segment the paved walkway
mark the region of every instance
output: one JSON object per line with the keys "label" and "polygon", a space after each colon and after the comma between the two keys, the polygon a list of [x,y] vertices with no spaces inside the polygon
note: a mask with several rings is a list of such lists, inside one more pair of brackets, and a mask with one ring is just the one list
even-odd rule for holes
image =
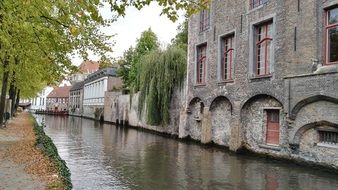
{"label": "paved walkway", "polygon": [[[46,188],[46,181],[51,174],[49,173],[44,176],[40,176],[39,172],[35,172],[33,168],[48,168],[44,170],[49,170],[48,160],[34,147],[35,137],[32,127],[32,123],[28,113],[22,113],[17,117],[9,122],[6,128],[0,130],[0,190],[9,190],[32,189],[37,190]],[[46,166],[41,166],[42,163]]]}

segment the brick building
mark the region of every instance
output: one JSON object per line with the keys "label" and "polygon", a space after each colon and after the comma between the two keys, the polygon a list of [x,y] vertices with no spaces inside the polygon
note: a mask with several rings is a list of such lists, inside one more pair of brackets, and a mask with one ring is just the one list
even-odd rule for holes
{"label": "brick building", "polygon": [[187,100],[185,114],[180,117],[179,136],[185,137],[189,136],[204,143],[213,142],[217,144],[227,146],[234,151],[243,146],[252,151],[285,157],[300,159],[332,166],[338,168],[338,0],[213,0],[209,10],[205,10],[191,17],[189,23],[189,44],[188,55]]}
{"label": "brick building", "polygon": [[69,114],[72,115],[81,116],[83,112],[83,101],[84,81],[86,77],[93,73],[94,73],[99,70],[99,62],[88,60],[87,61],[83,61],[79,66],[78,68],[79,72],[72,75],[71,74],[70,80],[72,84],[72,88],[70,89],[69,100]]}
{"label": "brick building", "polygon": [[99,62],[94,61],[90,60],[86,60],[88,61],[83,61],[78,67],[79,72],[72,75],[71,75],[69,79],[72,84],[83,81],[88,75],[93,73],[99,70]]}
{"label": "brick building", "polygon": [[47,110],[54,111],[68,111],[69,105],[69,93],[71,86],[65,86],[67,85],[59,87],[54,87],[53,91],[49,93],[49,94],[47,97]]}

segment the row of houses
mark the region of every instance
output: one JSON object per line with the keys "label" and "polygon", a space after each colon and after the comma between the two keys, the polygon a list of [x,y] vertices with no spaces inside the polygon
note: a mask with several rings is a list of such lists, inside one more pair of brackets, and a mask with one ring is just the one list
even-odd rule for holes
{"label": "row of houses", "polygon": [[115,68],[109,68],[99,69],[99,63],[92,61],[84,61],[79,67],[79,72],[70,76],[69,81],[65,81],[59,86],[51,87],[47,87],[33,99],[23,100],[23,103],[27,102],[31,103],[31,110],[49,111],[58,112],[67,112],[72,115],[88,117],[103,120],[104,95],[106,91],[119,90],[122,86],[122,81],[117,75]]}

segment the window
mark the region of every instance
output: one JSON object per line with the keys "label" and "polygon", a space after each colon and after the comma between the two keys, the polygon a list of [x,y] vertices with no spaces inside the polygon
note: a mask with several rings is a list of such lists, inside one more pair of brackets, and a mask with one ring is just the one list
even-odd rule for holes
{"label": "window", "polygon": [[268,75],[270,74],[270,70],[272,59],[273,46],[272,45],[272,22],[269,22],[255,27],[256,33],[255,37],[256,59],[256,75],[261,76]]}
{"label": "window", "polygon": [[200,13],[200,32],[207,31],[205,30],[209,29],[210,23],[210,11],[205,9],[206,10],[202,10]]}
{"label": "window", "polygon": [[338,132],[330,131],[318,131],[319,133],[319,141],[320,143],[331,144],[338,145]]}
{"label": "window", "polygon": [[225,81],[227,80],[231,80],[232,78],[232,68],[234,56],[234,34],[232,34],[222,38],[221,48],[222,52],[221,59],[221,80]]}
{"label": "window", "polygon": [[267,0],[250,0],[250,9],[253,9],[260,6],[261,5],[269,1]]}
{"label": "window", "polygon": [[325,50],[326,58],[326,64],[338,64],[338,7],[334,7],[336,8],[331,9],[326,12],[326,46],[325,44],[326,52]]}
{"label": "window", "polygon": [[198,47],[197,48],[197,84],[204,84],[205,80],[206,61],[206,53],[207,45],[205,44]]}

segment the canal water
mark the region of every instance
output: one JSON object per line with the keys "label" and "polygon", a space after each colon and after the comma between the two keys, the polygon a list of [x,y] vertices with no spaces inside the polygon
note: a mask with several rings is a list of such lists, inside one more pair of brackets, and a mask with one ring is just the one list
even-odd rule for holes
{"label": "canal water", "polygon": [[308,190],[314,189],[325,190],[338,190],[338,175],[312,168],[299,166],[289,163],[229,153],[218,148],[208,148],[192,143],[186,143],[136,130],[118,127],[106,124],[102,125],[91,120],[74,117],[65,117],[43,116],[37,116],[38,122],[43,120],[46,125],[45,132],[52,138],[58,149],[60,155],[66,162],[71,172],[71,177],[74,189],[143,189],[147,190],[184,189],[198,190],[203,189],[231,189],[250,190],[299,189]]}

